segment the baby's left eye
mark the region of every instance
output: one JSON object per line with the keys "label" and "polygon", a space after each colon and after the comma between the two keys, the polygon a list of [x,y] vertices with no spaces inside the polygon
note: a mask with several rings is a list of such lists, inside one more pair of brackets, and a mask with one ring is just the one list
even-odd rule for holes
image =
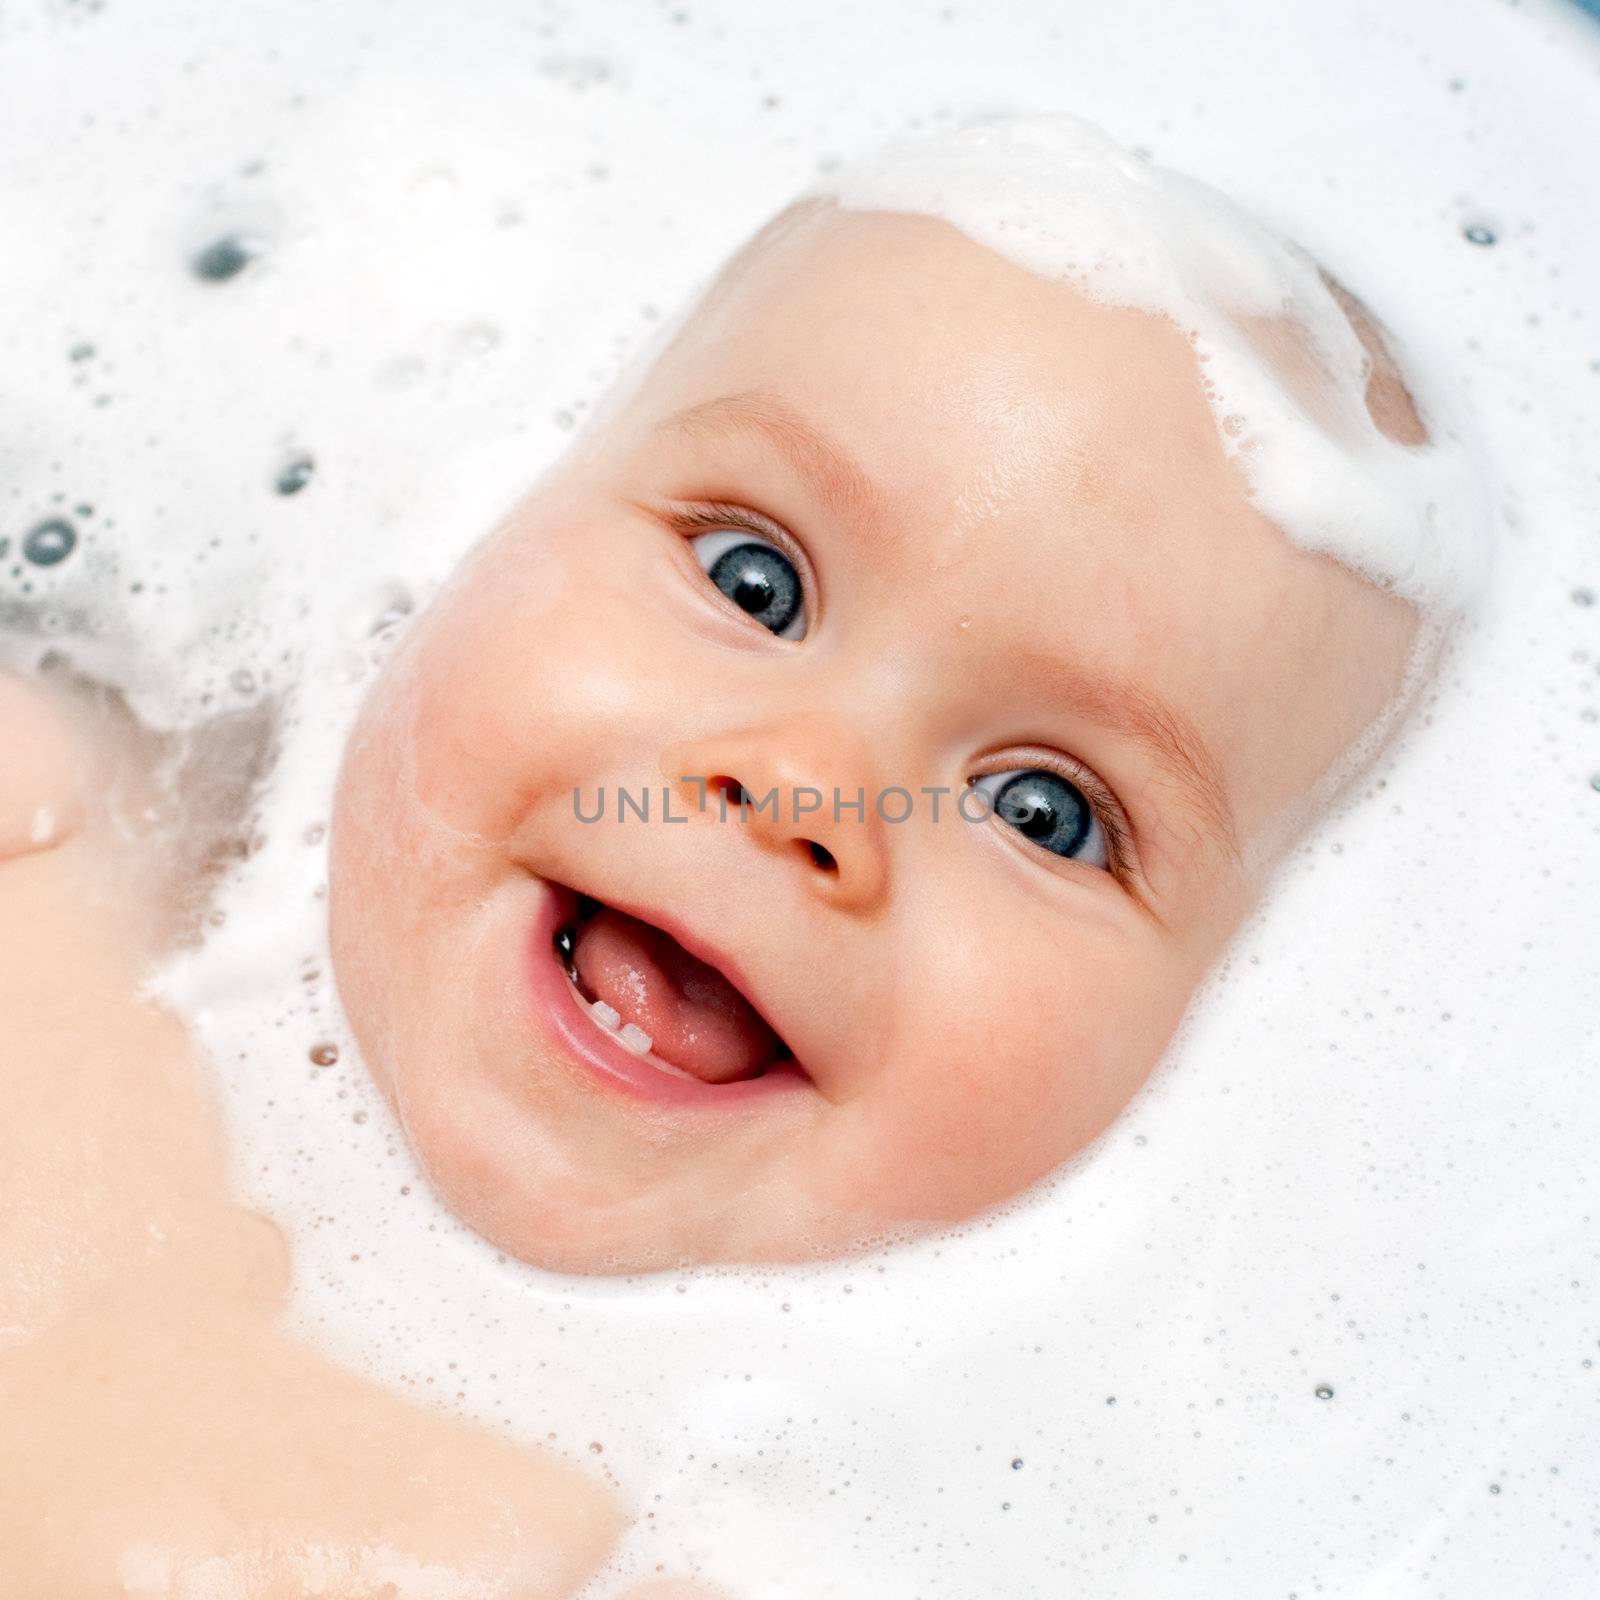
{"label": "baby's left eye", "polygon": [[774,545],[746,531],[724,530],[697,535],[689,541],[700,564],[717,588],[756,621],[780,637],[798,639],[805,635],[803,581],[786,554]]}
{"label": "baby's left eye", "polygon": [[973,786],[986,795],[995,814],[1043,849],[1089,866],[1109,868],[1109,851],[1105,832],[1089,801],[1073,783],[1049,769],[1029,768],[990,774],[973,780]]}

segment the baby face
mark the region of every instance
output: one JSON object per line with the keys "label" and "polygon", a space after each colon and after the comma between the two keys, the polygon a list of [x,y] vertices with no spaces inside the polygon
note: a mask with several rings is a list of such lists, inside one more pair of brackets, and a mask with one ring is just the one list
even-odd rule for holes
{"label": "baby face", "polygon": [[794,1260],[858,1247],[967,1216],[1021,1191],[1097,1136],[1145,1079],[1318,785],[1396,694],[1416,621],[1411,608],[1289,542],[1254,510],[1219,442],[1190,343],[1170,322],[1089,302],[924,217],[818,211],[740,260],[642,383],[476,550],[398,648],[365,707],[340,780],[332,840],[332,930],[339,989],[358,1041],[446,1203],[507,1252],[554,1268],[620,1270],[708,1260]]}

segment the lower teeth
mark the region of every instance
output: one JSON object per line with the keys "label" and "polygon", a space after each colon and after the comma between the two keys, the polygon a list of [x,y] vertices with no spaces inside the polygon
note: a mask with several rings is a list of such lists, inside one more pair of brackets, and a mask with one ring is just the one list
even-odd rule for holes
{"label": "lower teeth", "polygon": [[588,1012],[599,1025],[633,1053],[642,1056],[651,1050],[653,1042],[651,1035],[631,1021],[623,1025],[620,1013],[603,1000],[589,1000],[583,993],[575,963],[575,930],[566,927],[556,934],[553,941],[555,953]]}

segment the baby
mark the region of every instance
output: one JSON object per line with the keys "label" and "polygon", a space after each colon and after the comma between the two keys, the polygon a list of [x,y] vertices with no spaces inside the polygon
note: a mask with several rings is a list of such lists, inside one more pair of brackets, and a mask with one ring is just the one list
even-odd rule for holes
{"label": "baby", "polygon": [[549,1268],[610,1272],[692,1261],[787,1261],[854,1249],[969,1216],[1029,1187],[1105,1130],[1159,1060],[1194,993],[1300,830],[1365,761],[1415,683],[1473,543],[1450,519],[1454,457],[1426,428],[1370,317],[1306,257],[1198,186],[1149,166],[1075,122],[1055,119],[979,128],[870,162],[784,213],[734,259],[648,368],[463,566],[400,646],[367,701],[341,772],[331,840],[331,930],[340,996],[363,1052],[444,1200],[499,1247]]}

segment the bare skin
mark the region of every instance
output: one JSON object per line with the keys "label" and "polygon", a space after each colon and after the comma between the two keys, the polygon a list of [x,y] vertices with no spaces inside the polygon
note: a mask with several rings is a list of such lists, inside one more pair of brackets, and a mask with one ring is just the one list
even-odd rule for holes
{"label": "bare skin", "polygon": [[[158,851],[111,828],[102,797],[143,783],[151,747],[125,724],[0,672],[0,714],[8,755],[0,774],[0,1057],[0,1365],[0,1591],[18,1596],[238,1595],[252,1600],[437,1595],[553,1600],[569,1596],[606,1557],[626,1520],[613,1494],[572,1465],[400,1398],[336,1366],[280,1329],[290,1279],[287,1241],[268,1219],[231,1201],[218,1113],[180,1022],[140,998],[137,985],[165,919]],[[696,1591],[655,1586],[646,1594],[685,1600]]]}
{"label": "bare skin", "polygon": [[[596,1272],[706,1260],[794,1260],[850,1250],[972,1215],[1023,1190],[1100,1134],[1159,1060],[1192,995],[1357,739],[1394,700],[1418,621],[1411,607],[1287,539],[1254,508],[1218,437],[1191,345],[1169,321],[1101,305],[1008,263],[939,221],[819,210],[776,226],[729,271],[652,371],[468,558],[377,683],[347,756],[333,826],[331,909],[337,984],[364,1053],[445,1201],[500,1246],[534,1262]],[[780,1041],[670,1059],[675,1014],[642,920],[727,975]],[[1093,818],[1074,854],[1054,853],[996,817],[975,827],[953,816],[962,789],[1024,768],[1065,778]],[[551,983],[549,924],[603,906],[573,941],[580,994],[622,1016],[638,1005],[657,1054],[698,1081],[656,1093],[618,1056],[590,1059],[595,1023]],[[805,590],[799,620],[776,632],[710,581],[707,538],[763,530]],[[578,817],[597,794],[665,789],[680,825]],[[1368,405],[1398,439],[1421,437],[1402,387],[1380,360]],[[908,815],[798,802],[801,794],[925,796]],[[1319,382],[1291,328],[1257,329],[1306,390]],[[782,797],[778,811],[725,819],[707,790]]]}

